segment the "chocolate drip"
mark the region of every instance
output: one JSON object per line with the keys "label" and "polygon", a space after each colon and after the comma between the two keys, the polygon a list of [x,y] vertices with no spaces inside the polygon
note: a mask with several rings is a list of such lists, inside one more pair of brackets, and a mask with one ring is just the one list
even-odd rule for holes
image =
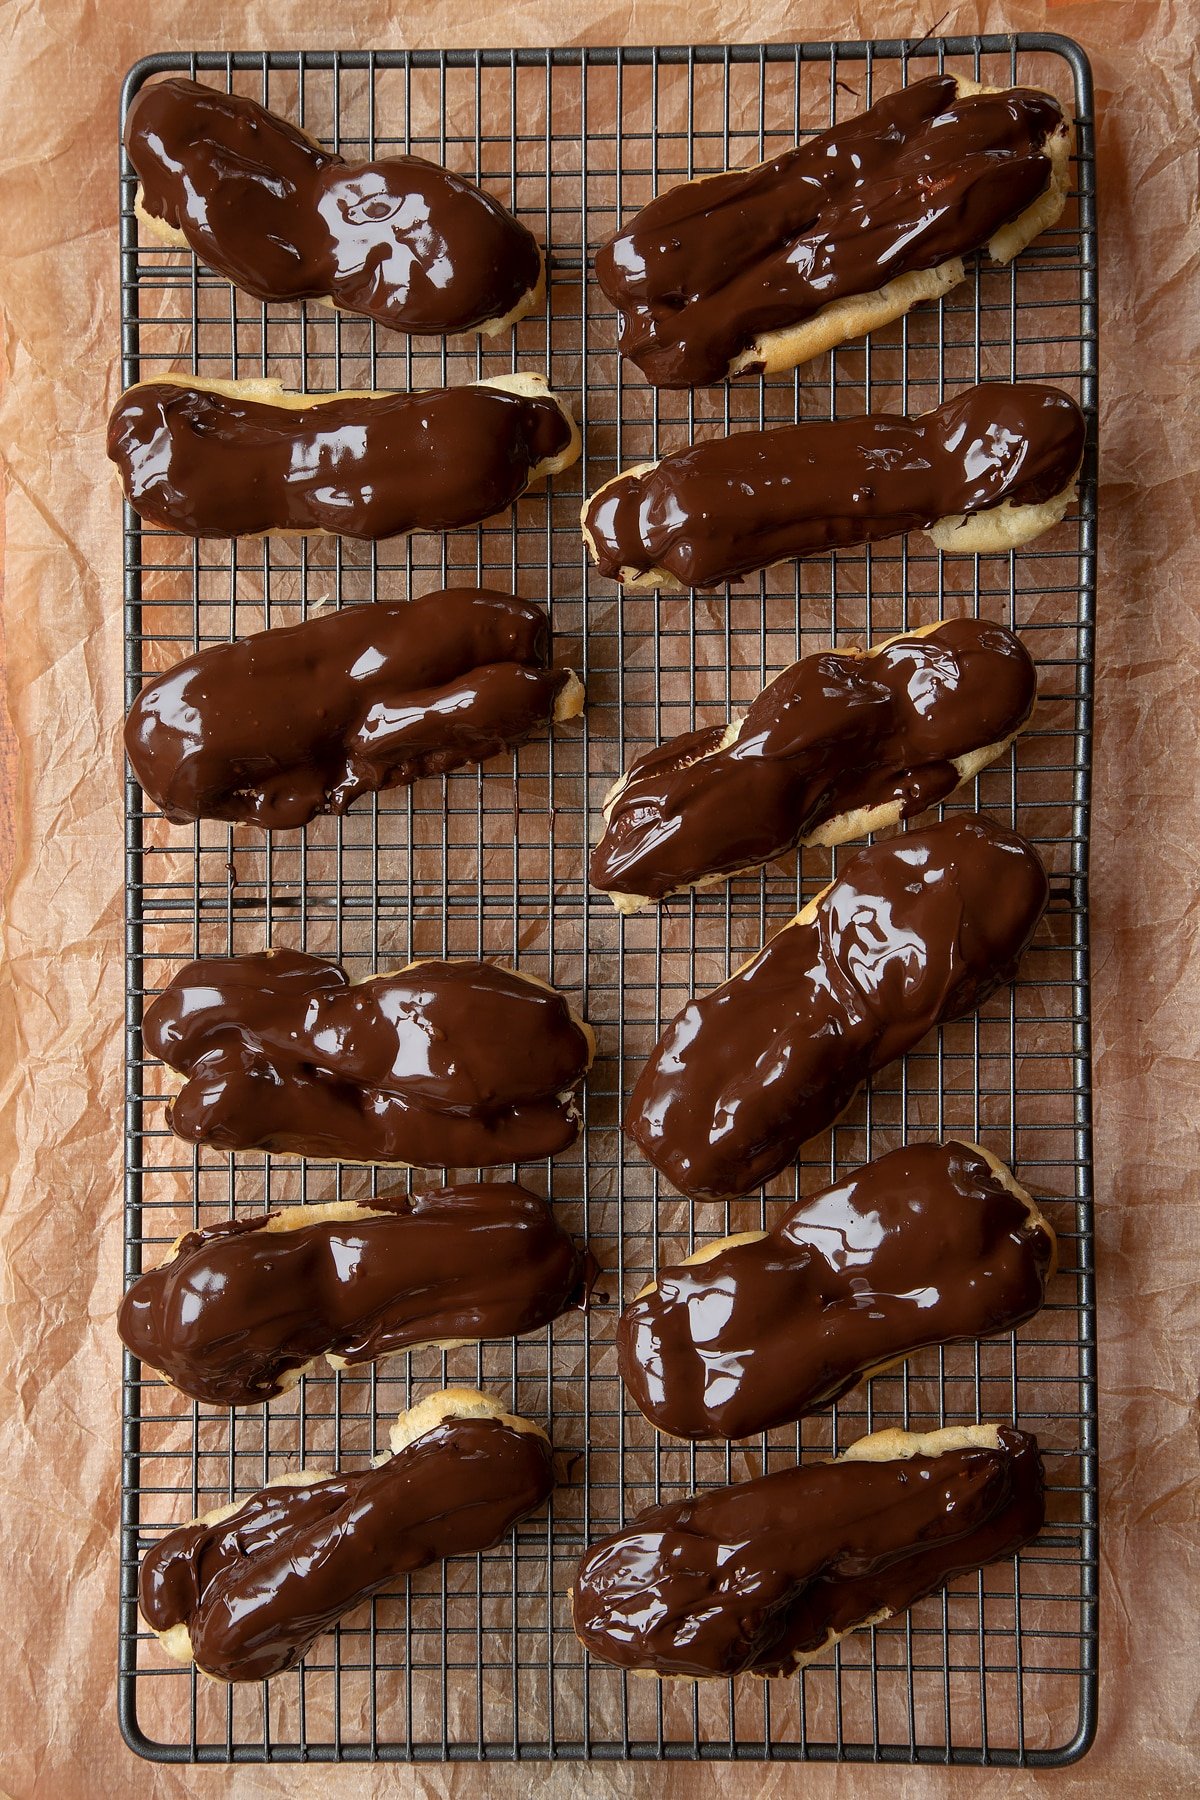
{"label": "chocolate drip", "polygon": [[177,77],[143,87],[129,110],[124,143],[141,185],[142,210],[184,236],[194,253],[211,268],[262,301],[330,297],[337,306],[406,332],[445,334],[470,330],[505,318],[539,283],[543,259],[535,239],[500,204],[469,181],[417,156],[402,155],[356,164],[314,144],[303,132],[252,101]]}
{"label": "chocolate drip", "polygon": [[236,537],[276,532],[325,533],[373,541],[415,531],[441,532],[475,524],[511,505],[526,489],[539,466],[569,450],[574,433],[559,403],[544,389],[527,394],[497,385],[479,384],[407,394],[344,394],[295,406],[163,380],[140,383],[120,396],[108,425],[108,456],[118,467],[126,497],[136,512],[158,527],[197,537]]}
{"label": "chocolate drip", "polygon": [[583,1299],[596,1271],[540,1198],[513,1183],[442,1188],[398,1202],[376,1201],[358,1215],[268,1229],[264,1220],[233,1220],[186,1234],[169,1263],[143,1274],[124,1295],[118,1321],[121,1338],[140,1359],[192,1398],[223,1407],[267,1401],[286,1390],[286,1377],[327,1353],[351,1364],[369,1362],[418,1344],[515,1336],[537,1330]]}
{"label": "chocolate drip", "polygon": [[359,795],[398,786],[512,749],[548,725],[570,671],[550,668],[550,632],[542,609],[500,593],[465,588],[433,593],[411,602],[354,607],[203,650],[146,683],[130,711],[124,735],[130,762],[145,791],[175,823],[208,817],[256,824],[268,830],[301,827],[321,812],[343,813]]}
{"label": "chocolate drip", "polygon": [[917,418],[880,414],[734,433],[670,454],[643,472],[623,474],[606,484],[586,504],[583,523],[599,572],[616,580],[660,570],[686,587],[711,588],[777,563],[899,535],[954,516],[989,510],[1002,504],[1035,505],[1060,495],[1073,481],[1083,454],[1084,422],[1076,403],[1060,390],[1031,383],[974,386]]}
{"label": "chocolate drip", "polygon": [[649,1160],[682,1192],[697,1199],[738,1196],[768,1180],[794,1160],[803,1144],[833,1123],[868,1077],[909,1051],[933,1026],[971,1011],[1012,975],[1048,902],[1048,882],[1039,857],[1022,838],[979,814],[964,814],[860,851],[815,903],[815,915],[785,925],[745,966],[709,995],[692,999],[666,1029],[634,1087],[625,1126]]}
{"label": "chocolate drip", "polygon": [[691,1677],[786,1673],[829,1638],[879,1616],[898,1613],[956,1576],[1014,1551],[1037,1536],[1044,1519],[1044,1473],[1035,1438],[1001,1426],[997,1448],[964,1448],[882,1462],[843,1460],[791,1468],[646,1511],[627,1528],[591,1548],[581,1560],[574,1590],[574,1629],[590,1652],[627,1668]]}
{"label": "chocolate drip", "polygon": [[796,662],[767,686],[751,706],[734,741],[723,747],[721,727],[681,735],[635,761],[614,799],[590,865],[592,885],[609,892],[660,899],[674,890],[753,867],[794,849],[822,827],[843,815],[895,802],[905,818],[942,800],[960,784],[954,759],[1009,739],[1030,716],[1037,688],[1034,664],[1018,638],[1004,627],[984,621],[944,621],[931,633],[906,636],[867,656],[828,651]]}
{"label": "chocolate drip", "polygon": [[328,1159],[466,1168],[526,1161],[555,1154],[574,1142],[580,1130],[574,1095],[591,1060],[591,1040],[557,991],[485,962],[430,960],[353,985],[339,964],[299,952],[282,951],[197,961],[184,966],[146,1011],[143,1026],[145,1049],[188,1077],[166,1113],[172,1129],[186,1141],[231,1150],[259,1148]]}
{"label": "chocolate drip", "polygon": [[620,349],[658,387],[685,387],[720,381],[759,337],[800,324],[834,302],[873,293],[898,277],[940,265],[982,248],[1045,191],[1052,176],[1046,141],[1066,129],[1061,107],[1049,94],[1021,88],[957,98],[954,77],[936,76],[885,98],[856,118],[828,129],[766,163],[687,183],[657,196],[598,252],[595,267],[600,286],[620,312]]}
{"label": "chocolate drip", "polygon": [[618,1327],[619,1370],[637,1405],[659,1430],[681,1438],[738,1438],[790,1422],[832,1403],[875,1368],[925,1347],[987,1336],[1016,1327],[1040,1309],[1053,1254],[1053,1239],[976,1148],[953,1142],[899,1149],[790,1209],[770,1233],[720,1250],[710,1258],[660,1269],[655,1287],[628,1305]]}
{"label": "chocolate drip", "polygon": [[227,1682],[266,1678],[295,1666],[318,1636],[331,1629],[347,1611],[399,1579],[433,1562],[486,1549],[500,1541],[517,1521],[544,1503],[553,1487],[551,1450],[541,1433],[521,1431],[494,1418],[450,1418],[374,1468],[264,1488],[216,1524],[194,1523],[169,1532],[148,1551],[140,1572],[139,1597],[142,1614],[156,1633],[185,1624],[197,1665]]}

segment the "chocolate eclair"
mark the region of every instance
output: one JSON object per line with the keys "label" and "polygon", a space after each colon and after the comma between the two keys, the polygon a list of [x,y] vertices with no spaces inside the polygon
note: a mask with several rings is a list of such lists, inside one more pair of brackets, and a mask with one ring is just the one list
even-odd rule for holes
{"label": "chocolate eclair", "polygon": [[538,375],[518,372],[467,385],[412,393],[356,391],[310,394],[287,391],[274,378],[235,381],[184,375],[140,382],[121,395],[109,420],[107,447],[130,505],[149,525],[195,537],[232,538],[270,534],[333,535],[369,541],[473,526],[512,505],[533,482],[567,468],[580,454],[580,436],[569,408]]}
{"label": "chocolate eclair", "polygon": [[142,787],[173,823],[208,818],[254,824],[268,830],[302,827],[320,813],[342,814],[358,796],[402,785],[513,749],[555,721],[579,715],[584,689],[569,669],[551,667],[551,632],[543,609],[491,590],[456,587],[409,601],[355,606],[202,650],[146,682],[129,713],[124,738],[130,762]]}
{"label": "chocolate eclair", "polygon": [[1014,1552],[1037,1537],[1044,1521],[1044,1472],[1036,1438],[1007,1426],[986,1423],[916,1434],[892,1429],[861,1438],[833,1462],[808,1463],[645,1510],[628,1527],[588,1549],[579,1565],[573,1593],[574,1629],[589,1652],[630,1670],[691,1679],[789,1673],[820,1656],[853,1630],[894,1616],[959,1575]]}
{"label": "chocolate eclair", "polygon": [[580,521],[589,553],[602,574],[632,588],[712,588],[787,561],[926,529],[940,550],[956,553],[992,554],[1028,542],[1062,519],[1073,497],[1084,448],[1085,424],[1077,404],[1059,389],[1032,383],[989,382],[972,387],[913,419],[884,413],[745,431],[704,441],[619,473],[584,503]]}
{"label": "chocolate eclair", "polygon": [[455,1556],[473,1554],[499,1543],[518,1521],[545,1503],[553,1487],[552,1447],[540,1426],[504,1410],[481,1391],[456,1387],[431,1396],[398,1418],[390,1433],[391,1453],[365,1469],[331,1474],[302,1470],[278,1477],[256,1493],[166,1533],[143,1558],[139,1581],[139,1610],[170,1656],[226,1682],[265,1679],[296,1666],[313,1642],[355,1606],[417,1570]]}
{"label": "chocolate eclair", "polygon": [[139,181],[134,207],[150,240],[191,250],[209,267],[263,302],[316,298],[408,333],[498,332],[526,315],[545,298],[543,255],[533,235],[493,198],[467,179],[415,155],[352,163],[253,100],[176,76],[141,88],[128,111],[123,142]]}
{"label": "chocolate eclair", "polygon": [[297,1206],[259,1218],[229,1220],[188,1232],[175,1241],[164,1263],[137,1278],[123,1297],[117,1320],[121,1339],[142,1361],[191,1398],[217,1406],[243,1406],[270,1400],[290,1390],[324,1355],[334,1368],[353,1367],[429,1344],[439,1348],[537,1331],[587,1296],[596,1266],[559,1225],[548,1202],[514,1183],[488,1183],[438,1189],[401,1199]]}
{"label": "chocolate eclair", "polygon": [[945,72],[886,96],[858,116],[820,131],[796,147],[755,166],[697,178],[658,195],[600,248],[595,265],[600,286],[619,312],[619,349],[658,387],[676,388],[710,384],[741,373],[784,371],[896,319],[920,301],[936,299],[965,278],[964,257],[985,248],[997,263],[1006,263],[1062,214],[1070,182],[1071,128],[1054,96],[1032,88],[990,89]]}
{"label": "chocolate eclair", "polygon": [[861,1380],[923,1348],[984,1337],[1013,1329],[1040,1309],[1057,1254],[1054,1231],[1008,1170],[979,1145],[951,1141],[898,1149],[790,1208],[770,1232],[752,1231],[714,1241],[677,1264],[666,1266],[624,1311],[618,1326],[619,1372],[640,1410],[661,1431],[681,1439],[740,1438],[797,1420],[837,1400]]}
{"label": "chocolate eclair", "polygon": [[681,1192],[699,1200],[736,1197],[769,1180],[794,1160],[803,1144],[833,1124],[868,1078],[912,1049],[933,1027],[975,1009],[1014,972],[1049,901],[1048,877],[1037,853],[1024,839],[981,814],[966,813],[870,846],[849,861],[838,876],[719,988],[690,1002],[667,1027],[634,1086],[625,1127],[652,1164]]}
{"label": "chocolate eclair", "polygon": [[189,962],[148,1006],[142,1024],[144,1047],[186,1078],[167,1108],[167,1122],[182,1140],[223,1150],[268,1149],[325,1160],[468,1168],[528,1161],[554,1155],[576,1141],[581,1126],[576,1095],[594,1054],[594,1034],[553,987],[532,977],[480,960],[425,960],[353,983],[338,963],[295,950],[274,951]]}
{"label": "chocolate eclair", "polygon": [[1036,694],[1035,665],[1018,637],[997,623],[967,619],[942,622],[891,638],[870,651],[828,651],[804,658],[783,670],[732,723],[682,734],[639,757],[603,801],[605,828],[589,862],[591,884],[609,893],[619,912],[633,912],[686,887],[708,888],[804,845],[833,845],[886,828],[947,798],[1002,754],[1031,717]]}

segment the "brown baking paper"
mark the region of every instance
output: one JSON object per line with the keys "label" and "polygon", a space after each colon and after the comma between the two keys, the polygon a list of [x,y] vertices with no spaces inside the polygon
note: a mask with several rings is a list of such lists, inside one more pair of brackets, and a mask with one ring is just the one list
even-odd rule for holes
{"label": "brown baking paper", "polygon": [[[4,188],[0,301],[4,312],[2,434],[6,457],[4,626],[14,755],[0,1012],[4,1097],[3,1613],[0,1623],[0,1792],[12,1796],[419,1793],[514,1796],[532,1791],[681,1795],[728,1790],[774,1794],[1184,1792],[1197,1782],[1197,1301],[1195,892],[1198,882],[1193,812],[1198,767],[1196,450],[1189,405],[1200,373],[1195,282],[1200,236],[1195,201],[1194,11],[1139,3],[934,8],[759,4],[496,5],[475,15],[450,4],[315,9],[296,5],[43,3],[9,10],[4,32]],[[115,1718],[120,1364],[113,1320],[121,1283],[122,910],[120,505],[103,450],[104,420],[119,387],[116,151],[118,82],[138,56],[170,47],[310,47],[707,41],[920,33],[937,25],[944,32],[1053,29],[1078,37],[1092,57],[1097,81],[1103,361],[1101,541],[1092,888],[1102,1476],[1102,1686],[1099,1740],[1087,1761],[1069,1773],[698,1767],[152,1770],[124,1749]],[[547,949],[536,921],[518,947],[534,956]],[[542,796],[547,763],[533,759],[529,778]],[[163,1517],[188,1514],[167,1495]]]}

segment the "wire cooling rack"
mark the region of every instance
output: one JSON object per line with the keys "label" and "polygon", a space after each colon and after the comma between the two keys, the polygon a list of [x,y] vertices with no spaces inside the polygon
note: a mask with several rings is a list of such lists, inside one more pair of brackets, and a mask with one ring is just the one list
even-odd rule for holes
{"label": "wire cooling rack", "polygon": [[[694,1757],[1056,1764],[1081,1755],[1094,1733],[1096,1696],[1096,1412],[1092,1259],[1087,864],[1095,530],[1092,450],[1077,511],[1041,544],[997,558],[939,557],[921,536],[770,573],[726,596],[626,595],[589,573],[577,526],[580,499],[620,467],[726,428],[883,408],[920,411],[979,377],[1052,377],[1096,416],[1097,360],[1092,93],[1087,59],[1066,39],[1044,35],[904,43],[450,53],[161,55],[136,65],[123,103],[154,73],[179,70],[257,96],[352,156],[413,149],[483,181],[551,247],[549,308],[500,342],[410,340],[322,307],[261,307],[176,252],[138,243],[132,171],[121,163],[124,380],[170,371],[280,376],[296,387],[418,387],[538,368],[577,406],[586,444],[580,465],[480,530],[369,547],[326,540],[195,544],[125,519],[126,691],[197,646],[302,617],[318,605],[400,597],[460,579],[506,587],[550,606],[559,654],[587,680],[587,717],[510,758],[382,796],[300,834],[168,825],[128,784],[127,1276],[158,1260],[180,1229],[268,1207],[397,1191],[399,1174],[185,1149],[163,1126],[163,1070],[142,1058],[142,1006],[184,958],[286,944],[340,956],[354,975],[427,955],[488,955],[554,981],[595,1024],[599,1041],[581,1146],[544,1168],[523,1169],[600,1257],[609,1301],[527,1340],[415,1355],[368,1373],[312,1376],[273,1406],[230,1415],[191,1405],[126,1359],[119,1708],[127,1741],[143,1755],[178,1761]],[[689,991],[719,982],[855,850],[808,852],[758,876],[623,922],[585,883],[585,855],[605,790],[629,757],[663,735],[724,718],[798,654],[965,612],[1017,626],[1039,660],[1042,693],[1035,728],[956,805],[982,805],[1032,837],[1052,870],[1052,907],[1014,987],[910,1054],[764,1195],[725,1205],[680,1202],[621,1141],[617,1120],[642,1058]],[[587,273],[590,252],[658,187],[767,154],[941,67],[993,84],[1042,83],[1075,107],[1075,189],[1064,218],[1006,270],[983,269],[936,306],[785,378],[657,396],[616,358],[615,318]],[[1015,1337],[918,1356],[812,1421],[732,1449],[660,1441],[622,1395],[612,1348],[616,1310],[666,1260],[718,1235],[773,1221],[786,1201],[914,1135],[977,1137],[1016,1167],[1056,1224],[1062,1256],[1045,1311]],[[587,1662],[569,1627],[568,1587],[579,1550],[651,1502],[843,1447],[866,1430],[983,1419],[1015,1420],[1039,1433],[1052,1486],[1049,1524],[1035,1547],[850,1640],[790,1681],[661,1685]],[[362,1467],[398,1410],[447,1380],[481,1383],[552,1430],[561,1472],[552,1507],[491,1552],[417,1575],[406,1590],[359,1609],[289,1677],[231,1690],[167,1662],[135,1612],[137,1560],[160,1532],[298,1465]]]}

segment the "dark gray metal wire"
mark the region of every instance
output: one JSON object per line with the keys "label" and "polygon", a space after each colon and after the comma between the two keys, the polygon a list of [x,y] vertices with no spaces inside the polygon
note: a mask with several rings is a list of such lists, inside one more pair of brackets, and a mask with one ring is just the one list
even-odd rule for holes
{"label": "dark gray metal wire", "polygon": [[[529,1341],[418,1357],[364,1374],[310,1377],[277,1407],[229,1417],[187,1404],[125,1358],[119,1705],[125,1739],[142,1755],[168,1761],[754,1758],[1054,1765],[1082,1755],[1096,1730],[1096,1404],[1087,902],[1096,533],[1093,442],[1076,515],[1050,541],[1003,559],[940,558],[916,539],[772,573],[725,600],[617,596],[590,573],[576,531],[579,500],[616,469],[707,431],[885,406],[917,411],[978,377],[1048,376],[1077,393],[1093,427],[1098,403],[1094,135],[1090,67],[1069,39],[1030,35],[912,42],[539,51],[172,54],[144,59],[126,78],[122,111],[150,74],[182,71],[260,95],[349,153],[410,149],[477,175],[513,203],[553,251],[549,310],[500,346],[414,343],[325,310],[258,307],[180,254],[138,245],[131,169],[120,167],[124,381],[183,366],[203,373],[285,373],[300,387],[429,385],[536,366],[576,402],[586,445],[580,467],[479,532],[370,547],[312,542],[185,545],[125,514],[126,691],[196,645],[301,617],[325,599],[350,605],[464,579],[507,586],[550,605],[559,647],[589,683],[588,719],[512,760],[374,799],[347,818],[263,841],[225,828],[170,829],[127,782],[126,1275],[131,1280],[187,1224],[303,1200],[369,1196],[405,1185],[392,1173],[186,1151],[162,1125],[163,1072],[142,1057],[141,1007],[185,957],[289,943],[342,957],[355,974],[420,955],[493,955],[550,978],[583,1003],[601,1042],[587,1097],[587,1145],[532,1179],[597,1250],[612,1303]],[[1011,819],[1040,846],[1053,876],[1051,917],[1012,991],[906,1060],[764,1197],[689,1209],[622,1147],[616,1121],[641,1057],[689,990],[718,981],[829,878],[827,853],[621,924],[585,881],[585,850],[604,789],[638,747],[744,703],[786,661],[835,639],[884,635],[941,613],[979,612],[1019,626],[1040,661],[1038,725],[968,799]],[[786,377],[697,395],[654,394],[617,362],[613,316],[586,275],[587,255],[654,187],[758,156],[867,103],[889,85],[949,66],[993,84],[1070,79],[1077,122],[1074,203],[1008,272],[989,270],[895,330]],[[626,1404],[614,1369],[613,1310],[667,1255],[770,1220],[784,1202],[912,1133],[973,1134],[1017,1166],[1058,1227],[1063,1264],[1044,1314],[1019,1336],[916,1358],[823,1417],[736,1449],[664,1444]],[[846,1644],[792,1682],[663,1687],[587,1663],[570,1631],[567,1589],[579,1548],[654,1499],[844,1446],[867,1429],[1010,1417],[1039,1432],[1055,1494],[1039,1545]],[[487,1555],[416,1578],[408,1595],[376,1600],[276,1684],[227,1693],[164,1661],[135,1612],[138,1558],[157,1533],[300,1462],[353,1465],[384,1446],[391,1416],[442,1379],[485,1383],[552,1427],[563,1475],[551,1512]]]}

